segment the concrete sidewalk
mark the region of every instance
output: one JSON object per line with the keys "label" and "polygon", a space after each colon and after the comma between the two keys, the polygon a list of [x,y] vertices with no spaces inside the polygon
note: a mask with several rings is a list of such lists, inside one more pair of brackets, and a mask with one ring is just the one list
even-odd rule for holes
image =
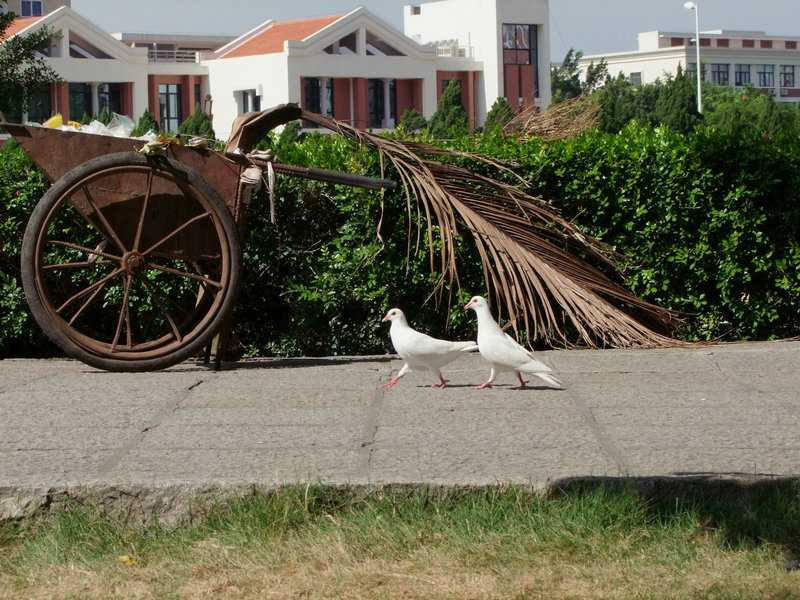
{"label": "concrete sidewalk", "polygon": [[419,484],[470,486],[513,482],[543,488],[563,479],[593,477],[674,478],[700,477],[767,478],[800,476],[800,342],[775,342],[660,350],[552,351],[540,355],[567,385],[564,391],[541,386],[514,392],[512,374],[500,374],[495,388],[476,392],[468,387],[484,382],[489,368],[476,352],[444,368],[451,382],[445,390],[431,388],[432,374],[411,372],[395,388],[380,388],[403,363],[391,357],[250,360],[227,365],[219,372],[188,362],[165,371],[141,374],[106,373],[69,360],[4,360],[0,364],[0,517],[20,517],[67,496],[133,510],[139,518],[185,511],[186,499],[262,486],[314,482],[341,485]]}

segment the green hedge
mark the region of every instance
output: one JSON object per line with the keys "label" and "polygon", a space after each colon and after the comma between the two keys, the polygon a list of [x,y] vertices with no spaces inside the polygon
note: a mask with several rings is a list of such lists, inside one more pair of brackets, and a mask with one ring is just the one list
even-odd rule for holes
{"label": "green hedge", "polygon": [[[518,172],[529,178],[533,192],[545,198],[590,233],[608,242],[631,259],[624,276],[627,285],[643,298],[689,315],[681,336],[690,340],[723,338],[729,340],[782,338],[800,334],[800,245],[797,238],[800,227],[800,140],[773,141],[700,129],[689,137],[661,129],[629,125],[616,135],[590,132],[574,140],[554,142],[503,140],[496,133],[448,141],[449,146],[518,162]],[[244,354],[297,355],[367,354],[390,351],[387,327],[379,321],[391,305],[405,309],[414,325],[437,336],[462,337],[474,335],[473,324],[461,307],[467,295],[485,292],[480,264],[468,233],[461,242],[462,292],[445,288],[442,304],[429,297],[440,274],[431,272],[424,235],[417,249],[416,212],[410,224],[403,190],[385,193],[383,209],[377,192],[281,176],[276,196],[277,225],[270,223],[268,199],[259,196],[251,207],[244,253],[245,281],[235,313],[235,344]],[[52,350],[29,317],[19,286],[18,246],[26,217],[46,183],[17,149],[3,149],[0,158],[0,193],[3,197],[2,327],[0,334],[0,356],[45,355]],[[379,157],[343,139],[313,134],[297,144],[281,146],[283,162],[380,177]],[[455,301],[449,315],[444,309],[449,292]],[[496,176],[487,165],[473,165]]]}

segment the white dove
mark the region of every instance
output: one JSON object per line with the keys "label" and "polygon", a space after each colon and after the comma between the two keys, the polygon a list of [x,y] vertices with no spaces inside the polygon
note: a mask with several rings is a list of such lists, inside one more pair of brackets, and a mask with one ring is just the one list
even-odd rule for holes
{"label": "white dove", "polygon": [[498,372],[513,371],[520,380],[520,386],[512,389],[524,389],[527,382],[522,379],[522,373],[534,375],[553,385],[563,388],[562,382],[552,375],[552,369],[534,357],[533,353],[524,348],[511,337],[503,331],[493,317],[485,299],[479,296],[475,296],[465,305],[465,310],[473,309],[477,315],[478,329],[477,340],[480,353],[489,363],[491,368],[488,380],[483,384],[472,389],[484,389],[491,386]]}
{"label": "white dove", "polygon": [[448,380],[444,379],[440,371],[441,367],[453,361],[463,353],[478,349],[478,345],[473,342],[458,342],[436,339],[412,329],[408,324],[403,311],[397,308],[391,308],[381,322],[391,321],[390,334],[393,346],[405,363],[395,378],[380,387],[393,387],[408,372],[414,369],[433,371],[439,378],[441,383],[432,385],[444,389]]}

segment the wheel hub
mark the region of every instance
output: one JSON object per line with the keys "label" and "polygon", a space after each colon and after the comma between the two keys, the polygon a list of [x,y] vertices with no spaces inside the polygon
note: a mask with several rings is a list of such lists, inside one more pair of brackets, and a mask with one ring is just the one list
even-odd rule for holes
{"label": "wheel hub", "polygon": [[145,256],[141,252],[132,251],[127,253],[123,256],[122,266],[127,271],[134,274],[141,272],[145,268],[146,264]]}

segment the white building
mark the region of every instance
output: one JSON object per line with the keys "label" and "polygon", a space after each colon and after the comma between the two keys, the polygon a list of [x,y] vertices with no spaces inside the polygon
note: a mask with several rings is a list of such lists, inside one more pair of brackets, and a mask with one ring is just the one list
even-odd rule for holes
{"label": "white building", "polygon": [[[700,57],[703,79],[720,85],[742,87],[750,84],[782,101],[800,103],[800,52],[798,45],[800,37],[770,36],[760,31],[735,31],[720,29],[700,32]],[[675,75],[679,66],[696,77],[695,33],[652,31],[638,34],[638,50],[600,55],[583,56],[580,64],[583,71],[592,61],[596,64],[602,59],[607,60],[609,75],[615,76],[620,73],[631,79],[634,84],[652,82],[667,75]]]}
{"label": "white building", "polygon": [[405,110],[415,109],[427,118],[433,114],[444,89],[453,78],[462,84],[462,101],[474,126],[482,125],[489,107],[501,96],[517,109],[531,104],[545,110],[550,100],[548,0],[435,0],[405,7],[405,34],[361,6],[345,14],[280,22],[269,20],[234,39],[217,36],[169,36],[140,33],[106,33],[69,7],[69,0],[9,0],[8,8],[24,16],[16,20],[6,35],[24,35],[46,25],[56,32],[55,45],[45,59],[64,81],[45,89],[24,117],[42,121],[55,111],[74,121],[105,108],[137,119],[147,108],[165,129],[174,131],[200,104],[211,116],[217,137],[225,140],[237,115],[291,101],[361,128],[393,128]]}

